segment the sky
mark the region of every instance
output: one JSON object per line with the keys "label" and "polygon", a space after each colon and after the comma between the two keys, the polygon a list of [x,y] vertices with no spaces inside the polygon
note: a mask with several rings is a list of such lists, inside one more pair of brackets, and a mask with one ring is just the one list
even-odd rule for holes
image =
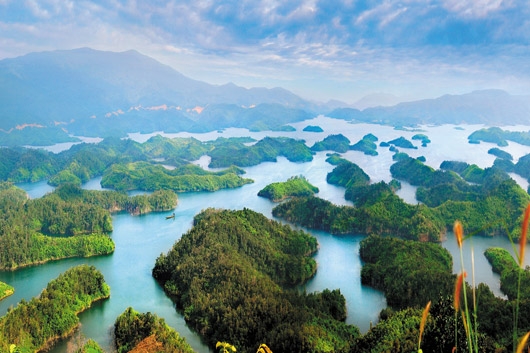
{"label": "sky", "polygon": [[480,89],[503,89],[513,94],[530,94],[530,0],[299,0],[137,0],[0,0],[0,59],[17,57],[32,52],[88,47],[99,50],[116,51],[136,50],[174,68],[188,77],[214,84],[234,83],[246,87],[283,87],[307,99],[323,102],[334,100],[352,103],[367,95],[379,93],[392,94],[403,100],[439,97],[444,94],[461,94]]}

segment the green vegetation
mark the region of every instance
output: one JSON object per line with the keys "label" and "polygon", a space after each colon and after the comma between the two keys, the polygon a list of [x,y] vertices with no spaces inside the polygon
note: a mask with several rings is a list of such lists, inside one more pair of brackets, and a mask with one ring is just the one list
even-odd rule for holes
{"label": "green vegetation", "polygon": [[276,182],[268,185],[263,189],[258,192],[258,196],[264,197],[269,199],[274,202],[278,202],[286,199],[292,197],[299,197],[312,195],[318,193],[319,189],[309,183],[309,182],[305,177],[301,176],[295,176],[290,178],[285,182]]}
{"label": "green vegetation", "polygon": [[303,130],[303,131],[310,132],[323,132],[324,130],[319,126],[307,125]]}
{"label": "green vegetation", "polygon": [[422,147],[426,147],[431,141],[428,137],[427,135],[423,134],[414,134],[416,135],[412,136],[412,140],[420,140],[422,143]]}
{"label": "green vegetation", "polygon": [[77,314],[89,308],[93,302],[109,297],[110,290],[101,273],[92,266],[82,265],[70,269],[48,284],[39,297],[31,299],[28,303],[24,299],[13,309],[0,319],[0,351],[8,353],[10,344],[14,344],[22,352],[32,352],[41,350],[54,340],[69,335],[79,323]]}
{"label": "green vegetation", "polygon": [[358,188],[354,200],[356,207],[344,206],[335,206],[331,202],[315,197],[308,197],[293,199],[279,205],[273,209],[273,216],[310,228],[324,230],[334,234],[368,234],[391,235],[408,239],[438,241],[445,230],[444,224],[437,214],[424,205],[413,206],[405,203],[395,195],[390,186],[382,182],[362,188]]}
{"label": "green vegetation", "polygon": [[3,215],[0,230],[0,269],[14,269],[18,267],[58,259],[72,257],[84,257],[97,255],[108,254],[114,251],[114,244],[111,238],[104,234],[112,230],[111,218],[109,212],[100,207],[79,201],[75,202],[68,202],[61,199],[56,192],[39,199],[33,200],[27,199],[25,192],[13,186],[7,188],[5,183],[2,191],[0,189],[0,211]]}
{"label": "green vegetation", "polygon": [[387,142],[389,143],[387,144],[397,147],[413,149],[417,149],[417,147],[413,145],[410,141],[405,138],[401,136],[401,137],[395,139]]}
{"label": "green vegetation", "polygon": [[14,292],[14,288],[11,286],[3,282],[0,282],[0,300],[1,300],[13,294]]}
{"label": "green vegetation", "polygon": [[226,188],[235,188],[253,182],[251,179],[247,179],[241,178],[238,174],[245,172],[237,168],[232,168],[218,172],[209,172],[204,170],[198,166],[192,165],[187,165],[171,170],[159,165],[155,165],[145,162],[136,162],[125,164],[114,164],[104,173],[101,183],[102,187],[111,188],[119,191],[136,190],[140,190],[153,191],[161,189],[168,189],[178,192],[214,191]]}
{"label": "green vegetation", "polygon": [[513,160],[513,158],[511,154],[507,152],[495,147],[488,150],[488,154],[494,155],[495,156],[499,158],[511,161]]}
{"label": "green vegetation", "polygon": [[0,233],[0,269],[13,269],[22,266],[71,257],[84,257],[108,254],[114,252],[114,244],[111,238],[106,234],[112,232],[111,212],[127,211],[132,214],[140,214],[175,209],[178,198],[174,192],[167,190],[156,191],[150,195],[139,195],[131,197],[121,192],[85,190],[74,184],[64,184],[51,193],[39,199],[32,200],[28,199],[25,192],[9,183],[0,183],[0,211],[4,216],[1,222]]}
{"label": "green vegetation", "polygon": [[272,138],[266,137],[250,147],[242,143],[225,139],[221,140],[216,140],[211,144],[215,147],[207,154],[212,158],[209,167],[214,168],[225,168],[234,165],[241,167],[257,165],[263,162],[276,162],[278,156],[283,156],[292,162],[307,162],[313,159],[311,151],[305,144],[303,140],[299,140],[283,137]]}
{"label": "green vegetation", "polygon": [[378,155],[378,152],[376,151],[377,147],[376,143],[374,143],[378,141],[378,138],[372,134],[367,134],[359,141],[355,144],[351,146],[350,147],[351,150],[361,151],[362,152],[366,155],[370,155],[374,156]]}
{"label": "green vegetation", "polygon": [[507,141],[511,141],[516,142],[523,145],[530,146],[530,132],[520,132],[503,130],[497,127],[490,127],[481,129],[474,132],[468,137],[470,144],[473,141],[479,142],[482,141],[486,142],[495,143],[500,147],[504,147],[508,145]]}
{"label": "green vegetation", "polygon": [[54,194],[64,201],[74,203],[78,202],[99,207],[111,213],[125,211],[133,215],[139,215],[154,212],[160,212],[172,210],[177,206],[178,198],[176,194],[170,190],[158,190],[148,195],[137,195],[131,197],[124,193],[115,191],[105,191],[85,190],[78,186],[73,184],[64,184],[55,189]]}
{"label": "green vegetation", "polygon": [[[521,269],[507,250],[500,248],[491,248],[486,250],[485,255],[492,266],[493,271],[501,275],[501,289],[511,301],[517,299],[518,291],[521,299],[530,301],[530,268]],[[521,276],[520,281],[521,281],[519,289],[519,276]]]}
{"label": "green vegetation", "polygon": [[104,353],[104,352],[95,340],[89,339],[83,346],[76,351],[76,353]]}
{"label": "green vegetation", "polygon": [[358,329],[343,323],[346,314],[344,297],[336,290],[313,294],[308,294],[286,289],[282,286],[302,283],[314,275],[317,263],[308,256],[317,250],[316,239],[301,231],[294,231],[290,227],[268,219],[263,215],[247,209],[235,211],[209,209],[196,216],[193,228],[182,237],[167,254],[159,256],[152,273],[183,311],[187,322],[201,334],[213,349],[217,341],[231,342],[241,352],[255,351],[264,341],[276,352],[308,352],[332,349],[337,352],[349,352],[359,334]]}
{"label": "green vegetation", "polygon": [[143,352],[175,352],[190,353],[194,352],[187,342],[175,331],[167,325],[163,319],[149,312],[142,314],[129,307],[116,319],[114,327],[114,338],[116,347],[118,353],[126,353],[136,348]]}
{"label": "green vegetation", "polygon": [[404,240],[388,237],[369,236],[361,241],[359,253],[361,258],[365,263],[362,268],[361,277],[362,283],[383,290],[387,299],[387,304],[393,308],[422,307],[429,301],[442,295],[448,295],[452,293],[454,287],[455,277],[452,273],[452,258],[449,252],[438,244]]}
{"label": "green vegetation", "polygon": [[407,181],[413,185],[419,186],[416,193],[417,199],[433,209],[444,221],[447,228],[451,228],[456,220],[460,220],[466,229],[471,233],[479,232],[488,235],[505,234],[518,239],[520,219],[524,209],[530,200],[530,196],[514,181],[503,171],[495,167],[482,169],[477,166],[461,162],[443,162],[441,166],[442,170],[435,170],[416,159],[409,158],[398,162],[391,166],[390,170],[394,178]]}
{"label": "green vegetation", "polygon": [[340,133],[336,135],[330,135],[325,137],[323,141],[316,142],[311,148],[312,151],[323,151],[328,150],[337,152],[342,153],[347,152],[349,149],[350,140]]}
{"label": "green vegetation", "polygon": [[351,196],[356,188],[361,186],[365,186],[369,184],[370,179],[368,175],[356,164],[351,162],[344,159],[338,159],[334,162],[338,162],[332,172],[328,173],[326,179],[329,184],[338,185],[346,188],[346,198],[351,200]]}

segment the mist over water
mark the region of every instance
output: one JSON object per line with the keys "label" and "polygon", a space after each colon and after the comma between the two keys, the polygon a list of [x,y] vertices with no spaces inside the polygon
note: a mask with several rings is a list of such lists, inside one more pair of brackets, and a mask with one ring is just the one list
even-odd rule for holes
{"label": "mist over water", "polygon": [[[0,272],[0,280],[15,287],[15,294],[0,302],[0,315],[4,315],[10,306],[15,306],[22,298],[29,300],[40,293],[47,283],[72,266],[85,263],[96,266],[103,274],[111,289],[111,299],[97,303],[90,309],[80,315],[82,336],[95,339],[105,350],[112,350],[111,332],[115,319],[129,306],[140,312],[150,311],[164,318],[169,325],[177,330],[199,352],[210,351],[198,336],[187,327],[182,315],[176,311],[174,305],[150,274],[156,259],[161,253],[166,253],[181,236],[191,228],[193,217],[202,210],[209,207],[232,209],[250,208],[272,219],[272,209],[276,204],[257,196],[258,191],[272,182],[284,181],[293,176],[302,175],[319,188],[318,196],[339,205],[353,205],[344,196],[344,189],[326,183],[326,175],[335,168],[325,161],[327,152],[318,152],[311,163],[292,163],[280,156],[276,163],[269,162],[246,168],[244,176],[255,181],[238,189],[179,194],[179,203],[174,211],[138,216],[123,214],[113,215],[113,231],[111,235],[116,244],[116,250],[112,255],[83,259],[72,259],[57,261],[12,272]],[[425,148],[419,141],[412,141],[418,149],[399,149],[413,157],[426,156],[426,163],[437,170],[444,159],[474,163],[483,168],[491,166],[495,158],[486,152],[495,145],[487,143],[472,145],[468,143],[467,136],[484,126],[463,126],[457,129],[451,125],[421,128],[422,131],[400,131],[391,127],[367,124],[351,124],[341,120],[319,117],[314,119],[294,124],[297,132],[250,132],[244,129],[232,129],[204,134],[162,134],[168,137],[194,137],[203,141],[224,137],[249,136],[257,140],[270,136],[285,136],[304,140],[309,147],[329,134],[343,134],[354,144],[367,134],[372,132],[379,140],[377,144],[403,136],[408,139],[418,133],[426,134],[432,142]],[[309,292],[339,288],[347,301],[348,314],[347,322],[356,325],[365,333],[377,321],[378,313],[387,305],[383,293],[360,284],[361,262],[358,255],[359,244],[365,235],[348,235],[336,236],[325,232],[306,230],[318,238],[320,248],[315,257],[318,264],[317,275],[301,288]],[[485,282],[497,295],[502,296],[499,287],[499,277],[493,273],[483,254],[484,250],[492,245],[511,249],[509,241],[502,237],[488,238],[474,237],[472,241],[475,259],[476,283]],[[392,180],[389,169],[394,162],[392,158],[393,152],[378,146],[378,156],[367,156],[357,151],[349,151],[342,156],[359,165],[370,177],[372,183]],[[21,185],[33,199],[39,197],[54,189],[43,182]],[[454,237],[449,233],[442,245],[453,254],[455,273],[460,271],[460,258]],[[407,202],[415,205],[415,187],[402,181],[402,188],[397,194]],[[513,155],[514,161],[530,152],[530,147],[511,143],[503,149]],[[323,133],[302,132],[306,125],[318,125],[325,129]],[[87,189],[101,189],[99,177],[83,185]],[[143,142],[153,135],[130,134],[130,138]],[[68,343],[62,341],[51,352],[66,352]],[[515,175],[515,179],[525,190],[529,182]],[[195,163],[207,168],[209,157],[203,157]],[[471,256],[466,255],[466,270],[471,268]],[[175,212],[176,218],[166,221],[165,216]],[[466,254],[470,253],[471,241],[466,243]],[[519,127],[518,131],[527,131],[529,127]]]}

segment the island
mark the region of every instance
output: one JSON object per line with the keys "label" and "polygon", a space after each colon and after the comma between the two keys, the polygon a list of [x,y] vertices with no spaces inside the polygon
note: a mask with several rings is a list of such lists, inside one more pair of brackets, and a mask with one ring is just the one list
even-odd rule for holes
{"label": "island", "polygon": [[474,132],[470,135],[468,137],[470,144],[473,141],[478,142],[482,141],[487,142],[494,143],[498,145],[498,147],[504,147],[508,145],[508,141],[512,141],[523,145],[530,146],[530,131],[526,132],[512,131],[504,130],[498,127],[490,127],[481,129]]}
{"label": "island", "polygon": [[101,186],[121,191],[138,190],[151,191],[167,189],[177,192],[185,192],[214,191],[227,188],[236,188],[253,182],[253,180],[241,177],[240,174],[246,173],[241,169],[234,167],[215,172],[207,171],[198,166],[193,164],[189,164],[170,170],[160,165],[156,165],[146,162],[136,162],[124,164],[114,164],[104,172],[101,182]]}
{"label": "island", "polygon": [[339,290],[325,290],[319,293],[306,293],[298,290],[292,285],[303,283],[313,276],[316,270],[316,261],[310,256],[318,249],[317,239],[300,230],[294,230],[249,209],[235,211],[218,209],[208,209],[196,216],[193,228],[182,236],[169,252],[160,256],[156,261],[153,271],[154,277],[183,312],[187,323],[201,334],[210,347],[214,348],[217,341],[229,341],[239,351],[254,352],[263,342],[279,351],[318,351],[321,345],[333,347],[341,351],[350,351],[355,344],[355,338],[359,336],[359,331],[356,327],[343,323],[346,317],[345,300]]}
{"label": "island", "polygon": [[139,313],[129,306],[116,320],[114,326],[114,342],[118,353],[126,353],[134,350],[138,352],[170,352],[191,353],[195,352],[187,342],[173,329],[166,324],[163,318],[149,312],[145,313]]}
{"label": "island", "polygon": [[352,150],[360,151],[367,155],[375,156],[379,154],[376,150],[377,146],[375,142],[379,141],[377,137],[370,133],[370,134],[365,135],[362,139],[355,144],[349,147]]}
{"label": "island", "polygon": [[417,186],[416,199],[428,206],[444,220],[446,226],[449,230],[456,220],[460,220],[469,232],[479,232],[484,235],[503,235],[518,239],[520,232],[519,226],[521,214],[530,200],[530,196],[503,170],[493,167],[482,169],[475,165],[470,165],[466,163],[445,161],[441,165],[441,169],[435,170],[431,167],[414,158],[407,158],[394,163],[390,169],[392,176],[397,179],[406,181]]}
{"label": "island", "polygon": [[0,281],[0,300],[1,300],[13,294],[14,292],[14,288],[11,286],[5,283]]}
{"label": "island", "polygon": [[292,197],[299,197],[312,195],[319,192],[319,189],[311,184],[309,182],[304,176],[294,176],[283,182],[278,182],[272,183],[268,185],[264,188],[258,192],[258,196],[264,197],[269,199],[274,202],[279,202]]}
{"label": "island", "polygon": [[495,147],[488,150],[488,154],[490,154],[495,156],[498,158],[507,160],[511,161],[513,160],[513,156],[509,153],[500,149]]}
{"label": "island", "polygon": [[80,324],[77,314],[87,309],[96,301],[109,298],[110,294],[110,288],[105,282],[103,276],[94,266],[81,265],[71,268],[49,283],[39,296],[27,301],[22,301],[13,309],[0,319],[0,351],[9,353],[11,344],[20,352],[33,352],[42,350],[58,339],[63,338],[73,333],[74,329]]}
{"label": "island", "polygon": [[350,140],[342,134],[336,134],[334,135],[330,135],[325,138],[321,141],[316,142],[311,148],[311,150],[316,152],[319,151],[323,151],[327,150],[342,153],[348,152],[349,148]]}
{"label": "island", "polygon": [[414,134],[416,135],[412,136],[412,140],[420,140],[422,143],[422,147],[426,147],[431,141],[428,137],[427,135],[423,134]]}
{"label": "island", "polygon": [[417,147],[408,140],[402,136],[400,137],[387,142],[390,145],[394,145],[392,146],[398,147],[412,149],[417,149]]}
{"label": "island", "polygon": [[319,126],[307,125],[303,130],[303,131],[308,132],[315,132],[319,133],[320,132],[324,132],[324,130]]}

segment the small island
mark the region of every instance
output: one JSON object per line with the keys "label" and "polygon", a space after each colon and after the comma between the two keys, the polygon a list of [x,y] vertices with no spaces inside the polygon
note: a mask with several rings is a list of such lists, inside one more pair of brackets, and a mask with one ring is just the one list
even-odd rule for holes
{"label": "small island", "polygon": [[350,145],[350,140],[342,134],[338,134],[334,135],[330,135],[326,137],[323,141],[316,142],[311,148],[311,150],[316,152],[319,151],[323,151],[328,150],[343,153],[347,152],[350,148],[349,143]]}
{"label": "small island", "polygon": [[413,136],[412,135],[412,140],[420,140],[422,143],[422,147],[426,147],[431,141],[428,137],[427,135],[423,134],[417,134]]}
{"label": "small island", "polygon": [[379,141],[377,137],[370,133],[370,134],[365,135],[362,139],[355,144],[350,147],[351,150],[361,151],[362,152],[366,155],[376,156],[378,154],[377,150],[376,152],[377,146],[375,142]]}
{"label": "small island", "polygon": [[14,288],[11,286],[5,283],[0,281],[0,300],[1,300],[13,294],[14,292]]}
{"label": "small island", "polygon": [[303,131],[308,132],[323,132],[324,130],[319,126],[307,125],[303,130]]}
{"label": "small island", "polygon": [[402,136],[400,137],[390,141],[388,141],[388,144],[397,147],[413,149],[417,149],[418,148],[411,143],[413,142],[411,142]]}
{"label": "small island", "polygon": [[81,265],[69,269],[50,282],[40,295],[28,301],[22,301],[13,309],[8,311],[6,315],[0,318],[0,352],[10,352],[10,344],[16,344],[16,350],[20,352],[34,352],[41,351],[51,343],[74,332],[75,328],[79,326],[78,314],[91,307],[94,302],[108,298],[110,294],[110,289],[101,273],[93,266]]}
{"label": "small island", "polygon": [[509,153],[500,149],[495,147],[488,150],[488,154],[490,154],[497,157],[501,159],[512,161],[513,160],[513,156]]}
{"label": "small island", "polygon": [[159,317],[155,314],[149,312],[145,313],[140,313],[129,307],[115,320],[114,331],[114,341],[118,353],[124,353],[132,351],[139,352],[172,352],[191,353],[195,352],[182,336],[177,332],[166,324],[164,319]]}
{"label": "small island", "polygon": [[295,176],[290,178],[285,182],[278,182],[272,183],[268,185],[264,188],[258,192],[258,196],[264,197],[269,199],[274,202],[279,202],[292,197],[298,197],[309,196],[319,192],[319,189],[311,184],[309,182],[304,176]]}

